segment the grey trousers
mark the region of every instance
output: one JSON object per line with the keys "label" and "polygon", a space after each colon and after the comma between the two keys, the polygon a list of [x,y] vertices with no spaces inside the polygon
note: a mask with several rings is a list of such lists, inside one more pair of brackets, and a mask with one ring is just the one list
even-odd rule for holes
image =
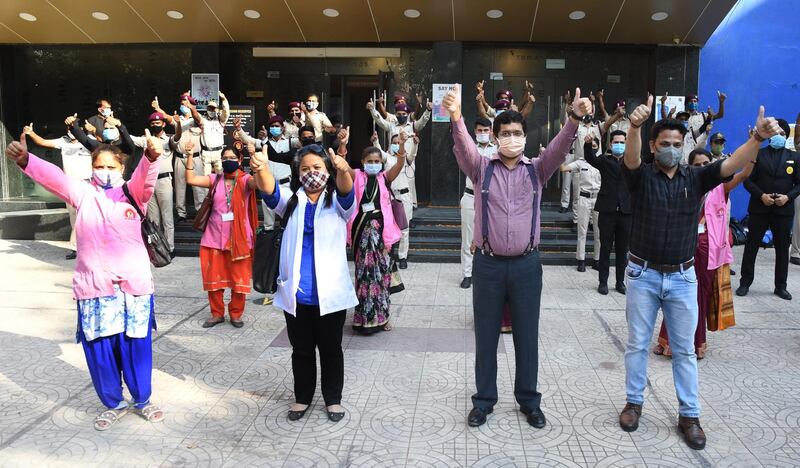
{"label": "grey trousers", "polygon": [[538,368],[538,338],[541,294],[542,288],[542,267],[537,250],[523,257],[500,258],[483,254],[479,251],[474,254],[472,276],[474,329],[476,346],[475,359],[475,378],[477,391],[472,397],[473,406],[487,409],[492,407],[498,402],[497,385],[497,351],[504,306],[507,301],[511,311],[516,364],[514,392],[517,403],[533,410],[540,407],[541,395],[537,390]]}
{"label": "grey trousers", "polygon": [[154,193],[148,203],[147,212],[147,218],[161,227],[167,240],[170,250],[174,250],[174,228],[173,205],[173,190],[172,177],[166,177],[157,179]]}

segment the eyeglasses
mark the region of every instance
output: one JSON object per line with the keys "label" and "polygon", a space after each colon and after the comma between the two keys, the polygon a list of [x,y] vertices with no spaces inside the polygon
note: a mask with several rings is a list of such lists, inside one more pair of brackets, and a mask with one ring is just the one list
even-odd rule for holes
{"label": "eyeglasses", "polygon": [[501,131],[498,136],[502,138],[513,137],[523,137],[526,135],[521,131]]}
{"label": "eyeglasses", "polygon": [[324,149],[321,145],[317,144],[312,144],[303,147],[299,149],[296,155],[298,157],[302,157],[309,153],[313,153],[320,156],[324,156]]}

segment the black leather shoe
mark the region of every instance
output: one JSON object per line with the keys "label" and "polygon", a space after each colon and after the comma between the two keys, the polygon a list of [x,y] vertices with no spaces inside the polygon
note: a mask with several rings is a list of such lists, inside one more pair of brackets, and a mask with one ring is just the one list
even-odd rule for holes
{"label": "black leather shoe", "polygon": [[782,299],[787,300],[792,300],[792,295],[785,289],[775,289],[773,293]]}
{"label": "black leather shoe", "polygon": [[642,411],[642,405],[627,403],[619,416],[619,423],[624,432],[633,432],[637,430],[639,425],[639,421]]}
{"label": "black leather shoe", "polygon": [[233,327],[238,328],[242,328],[244,325],[243,321],[239,320],[231,320],[230,322]]}
{"label": "black leather shoe", "polygon": [[66,254],[65,259],[68,260],[72,260],[76,259],[77,255],[77,252],[73,250],[70,253]]}
{"label": "black leather shoe", "polygon": [[471,282],[471,277],[464,277],[460,285],[461,288],[464,289],[469,289],[471,286],[472,280]]}
{"label": "black leather shoe", "polygon": [[407,263],[407,259],[400,259],[398,262],[398,268],[401,269],[407,269],[408,265]]}
{"label": "black leather shoe", "polygon": [[732,276],[736,276],[736,271],[735,271],[732,269],[730,269],[730,275]]}
{"label": "black leather shoe", "polygon": [[[790,263],[796,265],[800,265],[800,257],[791,257],[790,259]],[[733,273],[734,272],[730,273],[733,274]]]}
{"label": "black leather shoe", "polygon": [[602,283],[598,286],[598,292],[602,295],[607,295],[609,292],[609,290],[607,285],[608,284]]}
{"label": "black leather shoe", "polygon": [[169,253],[169,258],[170,260],[174,260],[175,258],[175,251],[173,250],[172,249]]}
{"label": "black leather shoe", "polygon": [[749,286],[745,286],[741,285],[737,288],[736,293],[736,295],[742,297],[746,296],[748,294],[749,290]]}
{"label": "black leather shoe", "polygon": [[305,409],[300,411],[296,411],[290,410],[287,415],[287,419],[290,421],[296,421],[302,419],[306,413],[308,409],[308,407]]}
{"label": "black leather shoe", "polygon": [[328,416],[328,419],[333,422],[337,422],[341,421],[344,417],[345,416],[345,412],[333,412],[329,411],[327,412]]}
{"label": "black leather shoe", "polygon": [[586,270],[585,261],[581,260],[578,261],[577,271],[580,272],[585,272]]}
{"label": "black leather shoe", "polygon": [[474,407],[468,415],[468,425],[472,427],[477,427],[485,424],[487,419],[487,415],[493,413],[493,408],[484,408]]}
{"label": "black leather shoe", "polygon": [[564,214],[562,213],[566,213],[568,210],[568,208],[563,206],[559,208],[558,212]]}
{"label": "black leather shoe", "polygon": [[185,223],[187,222],[187,218],[182,216],[178,216],[177,221],[177,223]]}
{"label": "black leather shoe", "polygon": [[703,450],[706,444],[706,437],[702,428],[699,422],[699,418],[692,418],[680,416],[679,421],[678,428],[688,446],[695,450]]}
{"label": "black leather shoe", "polygon": [[536,428],[541,428],[545,427],[546,423],[546,418],[541,409],[537,408],[532,410],[526,407],[520,406],[520,411],[527,416],[527,420],[528,424]]}
{"label": "black leather shoe", "polygon": [[617,283],[615,288],[618,293],[625,295],[626,293],[626,287],[624,283]]}
{"label": "black leather shoe", "polygon": [[210,328],[225,321],[224,318],[220,317],[217,318],[213,317],[208,319],[202,324],[203,329],[204,328]]}

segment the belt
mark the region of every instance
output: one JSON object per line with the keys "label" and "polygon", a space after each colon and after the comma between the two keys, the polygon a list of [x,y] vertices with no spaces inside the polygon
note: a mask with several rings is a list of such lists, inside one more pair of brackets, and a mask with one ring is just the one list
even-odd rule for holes
{"label": "belt", "polygon": [[476,252],[480,253],[483,255],[503,260],[511,260],[516,259],[523,258],[527,256],[533,252],[538,251],[538,245],[530,250],[519,255],[510,256],[506,256],[495,254],[480,248],[476,249]]}
{"label": "belt", "polygon": [[403,194],[409,193],[411,191],[407,188],[405,188],[397,190],[398,193],[402,195]]}
{"label": "belt", "polygon": [[584,191],[580,191],[579,195],[582,197],[589,198],[595,198],[597,197],[597,193],[593,193]]}
{"label": "belt", "polygon": [[166,178],[168,177],[172,177],[173,173],[171,172],[164,172],[166,173],[162,173],[158,174],[158,179]]}
{"label": "belt", "polygon": [[465,193],[474,196],[474,190],[470,188],[465,188]]}
{"label": "belt", "polygon": [[222,150],[223,148],[223,146],[215,147],[207,147],[204,145],[203,144],[202,149],[205,151],[210,151],[210,152]]}
{"label": "belt", "polygon": [[[182,158],[182,159],[186,157],[186,154],[178,152],[174,152],[174,153],[177,157]],[[198,157],[200,156],[200,152],[196,152],[191,155],[194,157]]]}
{"label": "belt", "polygon": [[694,258],[680,264],[659,264],[651,263],[637,257],[632,254],[628,254],[628,260],[633,263],[644,268],[649,268],[662,273],[674,273],[691,268],[694,264]]}
{"label": "belt", "polygon": [[291,182],[291,177],[287,177],[282,179],[281,178],[278,182],[278,185],[283,185]]}

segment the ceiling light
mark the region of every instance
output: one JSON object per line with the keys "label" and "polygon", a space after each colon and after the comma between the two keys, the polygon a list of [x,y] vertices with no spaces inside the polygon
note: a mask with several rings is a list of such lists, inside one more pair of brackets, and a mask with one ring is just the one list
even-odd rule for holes
{"label": "ceiling light", "polygon": [[503,12],[501,10],[493,9],[486,12],[487,17],[494,19],[495,19],[499,18],[503,16]]}
{"label": "ceiling light", "polygon": [[414,9],[407,9],[404,11],[404,15],[408,18],[417,18],[421,16],[421,14],[418,10]]}
{"label": "ceiling light", "polygon": [[668,13],[664,12],[655,12],[650,18],[654,21],[661,21],[665,19],[669,16]]}
{"label": "ceiling light", "polygon": [[166,12],[166,15],[170,18],[178,20],[183,18],[184,16],[180,11],[172,10]]}
{"label": "ceiling light", "polygon": [[244,16],[251,19],[257,19],[261,16],[260,12],[259,12],[255,10],[249,9],[243,11]]}
{"label": "ceiling light", "polygon": [[573,11],[569,14],[569,18],[573,20],[578,20],[583,19],[586,15],[585,11],[575,10],[577,11]]}
{"label": "ceiling light", "polygon": [[33,22],[37,20],[36,16],[33,15],[25,12],[21,12],[23,13],[19,13],[19,17],[24,20],[28,21]]}
{"label": "ceiling light", "polygon": [[339,11],[335,9],[331,8],[327,8],[323,10],[323,14],[328,17],[332,17],[331,18],[339,16]]}
{"label": "ceiling light", "polygon": [[101,12],[97,11],[92,13],[92,17],[98,20],[105,21],[109,19],[109,15],[106,15],[108,14]]}

